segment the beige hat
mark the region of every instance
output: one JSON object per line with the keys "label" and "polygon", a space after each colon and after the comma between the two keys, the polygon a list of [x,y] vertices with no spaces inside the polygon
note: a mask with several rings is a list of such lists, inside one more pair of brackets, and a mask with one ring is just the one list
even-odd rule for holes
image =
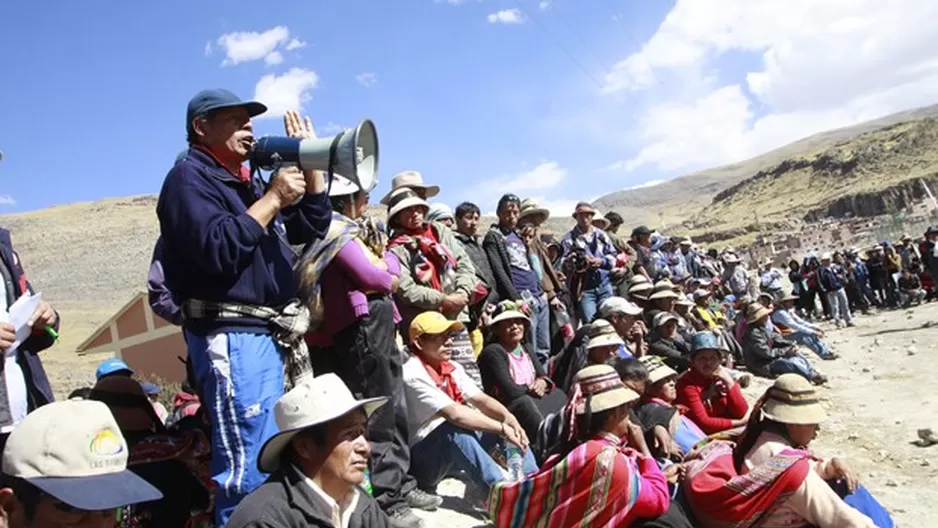
{"label": "beige hat", "polygon": [[283,451],[297,434],[308,428],[335,420],[354,410],[363,409],[368,417],[378,408],[385,404],[388,398],[381,397],[356,400],[344,382],[336,374],[328,373],[316,377],[295,387],[279,399],[274,410],[276,423],[280,431],[266,442],[261,449],[258,460],[258,470],[270,474],[279,468]]}
{"label": "beige hat", "polygon": [[661,281],[656,283],[653,289],[653,293],[649,296],[649,300],[666,299],[677,299],[678,297],[674,290],[674,285],[669,281]]}
{"label": "beige hat", "polygon": [[619,407],[636,401],[640,398],[639,394],[625,386],[614,368],[608,365],[592,365],[582,369],[576,373],[572,381],[572,385],[579,386],[578,396],[575,401],[571,401],[574,407],[574,411],[578,416],[589,412],[593,414]]}
{"label": "beige hat", "polygon": [[596,215],[592,221],[593,226],[605,231],[608,229],[611,224],[610,220],[602,216],[600,212],[597,209]]}
{"label": "beige hat", "polygon": [[607,299],[600,304],[599,310],[601,317],[607,317],[613,314],[619,313],[627,315],[636,316],[640,315],[643,311],[641,307],[621,297],[614,296]]}
{"label": "beige hat", "polygon": [[524,218],[532,216],[537,218],[532,219],[535,223],[540,224],[544,222],[549,218],[550,214],[549,210],[544,208],[539,207],[539,205],[537,201],[531,198],[526,198],[521,202],[519,214],[519,221]]}
{"label": "beige hat", "polygon": [[653,319],[653,327],[658,328],[671,321],[677,321],[677,317],[673,313],[665,311],[661,311],[655,315]]}
{"label": "beige hat", "polygon": [[9,435],[2,457],[2,472],[7,476],[23,479],[46,494],[76,509],[87,511],[102,511],[162,499],[161,491],[127,469],[129,448],[114,418],[106,405],[100,402],[87,400],[69,400],[49,403],[28,414]]}
{"label": "beige hat", "polygon": [[747,323],[752,324],[766,316],[770,315],[773,312],[760,303],[755,302],[750,304],[746,308],[746,317]]}
{"label": "beige hat", "polygon": [[645,275],[641,274],[635,274],[629,281],[629,287],[635,286],[641,284],[647,284],[651,285],[651,281]]}
{"label": "beige hat", "polygon": [[627,292],[628,296],[636,297],[640,299],[647,300],[648,297],[647,292],[653,291],[654,287],[650,283],[646,282],[644,283],[640,283],[630,287]]}
{"label": "beige hat", "polygon": [[429,204],[417,194],[414,190],[407,188],[403,188],[393,192],[388,203],[388,213],[387,217],[390,222],[398,213],[408,208],[415,206],[422,206],[425,210],[425,215],[429,210]]}
{"label": "beige hat", "polygon": [[689,295],[681,295],[676,302],[676,305],[681,305],[685,306],[690,307],[696,306],[696,303],[691,299]]}
{"label": "beige hat", "polygon": [[738,263],[740,262],[737,256],[731,253],[730,253],[723,255],[722,259],[724,263]]}
{"label": "beige hat", "polygon": [[492,314],[491,319],[488,324],[492,326],[499,322],[507,320],[516,319],[529,323],[530,321],[529,317],[522,312],[519,306],[512,301],[502,301],[497,304]]}
{"label": "beige hat", "polygon": [[595,215],[597,211],[587,202],[578,202],[575,207],[575,211],[572,215],[575,219],[577,215],[583,213]]}
{"label": "beige hat", "polygon": [[590,349],[612,345],[623,346],[624,342],[618,334],[613,326],[607,321],[603,319],[599,319],[591,323],[587,332],[588,342],[586,349]]}
{"label": "beige hat", "polygon": [[827,415],[824,409],[820,404],[816,390],[807,379],[800,375],[791,373],[779,376],[771,387],[767,390],[762,408],[762,413],[766,418],[785,424],[818,424],[826,420]]}
{"label": "beige hat", "polygon": [[422,190],[426,198],[430,198],[439,194],[440,188],[436,185],[425,185],[421,173],[412,170],[408,170],[397,173],[393,178],[391,190],[380,200],[380,204],[387,205],[394,192],[402,188],[418,189]]}
{"label": "beige hat", "polygon": [[648,382],[652,384],[672,376],[677,376],[677,372],[665,364],[659,356],[650,355],[646,355],[638,359],[645,367],[648,373]]}

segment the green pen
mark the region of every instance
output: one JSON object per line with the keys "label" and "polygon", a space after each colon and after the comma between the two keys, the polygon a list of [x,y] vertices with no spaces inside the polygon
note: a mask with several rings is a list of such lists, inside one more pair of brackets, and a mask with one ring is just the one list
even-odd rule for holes
{"label": "green pen", "polygon": [[59,335],[52,326],[48,325],[46,326],[45,327],[45,331],[52,337],[55,342],[59,339]]}

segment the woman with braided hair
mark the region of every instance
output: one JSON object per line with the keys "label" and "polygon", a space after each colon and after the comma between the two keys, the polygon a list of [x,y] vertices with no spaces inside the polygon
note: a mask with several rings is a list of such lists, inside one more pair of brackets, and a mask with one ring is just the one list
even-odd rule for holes
{"label": "woman with braided hair", "polygon": [[546,460],[540,471],[522,481],[497,483],[489,496],[489,513],[497,528],[513,526],[544,526],[550,528],[562,528],[574,525],[601,528],[640,527],[691,527],[679,506],[670,501],[667,482],[654,459],[626,446],[622,439],[629,434],[630,425],[629,416],[632,405],[639,400],[639,395],[624,385],[615,370],[607,365],[592,365],[578,372],[574,379],[571,397],[562,414],[564,425],[564,439],[557,451]]}

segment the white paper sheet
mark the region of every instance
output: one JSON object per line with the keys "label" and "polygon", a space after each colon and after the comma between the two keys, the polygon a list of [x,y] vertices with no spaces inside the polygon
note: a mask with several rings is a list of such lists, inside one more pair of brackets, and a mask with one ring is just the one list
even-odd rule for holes
{"label": "white paper sheet", "polygon": [[10,349],[16,349],[23,341],[29,337],[33,329],[26,324],[42,301],[42,296],[41,292],[33,294],[27,292],[13,303],[9,308],[9,323],[14,326],[16,339]]}

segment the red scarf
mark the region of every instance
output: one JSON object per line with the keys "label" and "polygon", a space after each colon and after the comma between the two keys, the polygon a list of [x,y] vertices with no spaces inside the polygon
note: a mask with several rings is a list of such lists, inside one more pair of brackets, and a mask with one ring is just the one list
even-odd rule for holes
{"label": "red scarf", "polygon": [[239,172],[236,174],[228,168],[212,150],[202,145],[193,144],[192,147],[208,155],[227,171],[237,178],[242,182],[246,183],[250,181],[250,170],[242,164],[239,164]]}
{"label": "red scarf", "polygon": [[441,278],[447,270],[456,270],[456,261],[449,249],[439,242],[437,235],[434,231],[431,224],[426,223],[422,229],[407,233],[400,233],[395,235],[388,244],[389,248],[403,245],[412,253],[416,253],[417,259],[413,266],[416,277],[422,284],[428,285],[438,291],[443,291]]}
{"label": "red scarf", "polygon": [[452,375],[456,368],[449,360],[441,361],[439,373],[422,359],[420,360],[429,376],[439,389],[449,396],[453,401],[460,404],[465,403],[465,399],[456,381]]}

